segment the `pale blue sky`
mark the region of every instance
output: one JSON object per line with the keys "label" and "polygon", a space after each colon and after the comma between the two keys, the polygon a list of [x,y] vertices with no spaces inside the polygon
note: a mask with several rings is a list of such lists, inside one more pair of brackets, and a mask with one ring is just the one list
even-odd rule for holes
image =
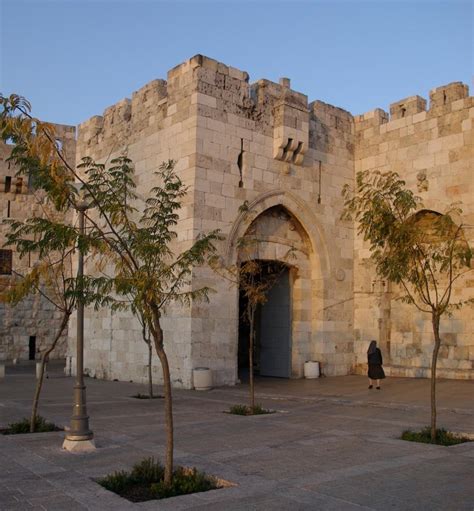
{"label": "pale blue sky", "polygon": [[155,78],[166,78],[167,70],[196,54],[200,53],[249,72],[251,83],[263,77],[277,82],[280,76],[290,76],[293,88],[308,95],[310,100],[320,99],[358,114],[380,106],[387,110],[390,103],[417,93],[427,98],[431,88],[453,81],[462,81],[472,86],[473,20],[473,2],[468,0],[339,1],[242,0],[238,1],[82,0],[0,0],[1,9],[0,88],[3,93],[17,92],[31,99],[36,115],[46,120],[76,125],[103,110]]}

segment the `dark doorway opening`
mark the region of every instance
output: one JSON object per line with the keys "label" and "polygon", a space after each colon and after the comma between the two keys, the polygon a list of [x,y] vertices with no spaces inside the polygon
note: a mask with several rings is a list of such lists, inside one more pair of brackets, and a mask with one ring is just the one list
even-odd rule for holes
{"label": "dark doorway opening", "polygon": [[29,360],[35,360],[36,356],[36,336],[30,336],[29,339]]}
{"label": "dark doorway opening", "polygon": [[[291,374],[291,318],[290,279],[289,268],[281,262],[263,260],[258,262],[262,265],[261,279],[270,273],[277,271],[278,275],[273,285],[266,294],[268,300],[262,305],[257,307],[255,321],[255,338],[253,354],[253,374],[259,376],[280,377],[289,378]],[[238,363],[239,379],[247,382],[249,374],[249,341],[250,327],[245,318],[245,312],[248,302],[244,293],[240,289],[239,298],[239,327],[238,350]]]}

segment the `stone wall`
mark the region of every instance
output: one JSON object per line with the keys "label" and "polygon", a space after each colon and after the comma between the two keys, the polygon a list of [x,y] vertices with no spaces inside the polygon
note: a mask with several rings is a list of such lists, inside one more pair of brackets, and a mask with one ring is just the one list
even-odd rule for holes
{"label": "stone wall", "polygon": [[[398,172],[414,192],[421,197],[426,209],[442,213],[453,203],[461,201],[463,210],[464,235],[470,246],[474,246],[474,193],[472,172],[474,152],[474,99],[468,96],[467,86],[458,82],[431,90],[428,110],[424,98],[415,95],[390,105],[390,116],[380,109],[355,117],[355,171],[376,170]],[[355,349],[359,371],[364,371],[367,344],[372,338],[380,339],[389,374],[404,376],[429,376],[433,338],[430,315],[417,312],[415,308],[401,304],[395,300],[401,293],[399,289],[377,279],[368,261],[369,253],[367,246],[358,238],[355,243],[354,262],[355,336]],[[471,307],[466,307],[449,318],[445,317],[441,324],[442,346],[439,357],[439,375],[452,378],[472,378],[474,361],[474,315]],[[472,275],[457,283],[453,301],[474,296],[474,281]]]}
{"label": "stone wall", "polygon": [[[161,162],[170,158],[177,160],[177,171],[189,189],[178,223],[178,250],[188,246],[199,233],[218,228],[227,237],[220,248],[224,264],[236,264],[236,240],[245,234],[252,221],[273,206],[282,206],[300,227],[309,244],[293,287],[293,376],[301,376],[305,359],[318,358],[327,374],[347,374],[353,362],[351,286],[352,272],[352,229],[338,220],[342,205],[340,187],[353,179],[353,128],[350,114],[320,102],[309,105],[305,95],[291,90],[286,79],[280,85],[263,79],[250,86],[247,73],[199,55],[169,71],[167,82],[157,80],[105,111],[102,117],[94,117],[79,126],[77,159],[87,155],[102,161],[125,150],[136,164],[138,193],[146,193],[156,181],[154,174]],[[195,270],[195,285],[208,284],[216,291],[209,304],[194,304],[190,310],[170,309],[164,318],[165,337],[175,385],[191,386],[192,367],[205,365],[213,368],[216,384],[234,384],[237,377],[238,290],[210,271],[201,268]],[[91,311],[86,316],[86,366],[91,374],[112,378],[145,380],[146,346],[141,340],[140,327],[126,314],[119,317],[104,310],[98,314]],[[268,241],[262,249],[278,258],[278,243]],[[239,215],[239,208],[246,200],[250,206],[246,216]]]}
{"label": "stone wall", "polygon": [[[133,160],[136,172],[137,193],[145,197],[152,187],[158,184],[156,174],[161,163],[170,159],[177,160],[176,169],[185,185],[192,187],[194,183],[194,169],[197,158],[196,121],[192,113],[196,111],[195,92],[192,77],[194,73],[192,63],[188,63],[168,72],[168,81],[155,80],[133,94],[132,99],[126,99],[106,109],[103,116],[96,116],[78,126],[77,161],[87,155],[98,161],[110,161],[113,157],[126,153]],[[112,312],[106,308],[99,311],[85,310],[85,369],[88,374],[102,378],[141,381],[146,380],[147,346],[143,340],[139,322],[128,312]],[[171,377],[175,386],[190,386],[192,370],[191,351],[191,310],[170,306],[163,320],[165,342],[172,371]],[[188,247],[196,235],[193,200],[193,196],[190,192],[184,200],[182,208],[179,213],[178,238],[172,249],[179,252]],[[156,381],[160,381],[161,375],[160,367],[155,355],[153,370]],[[76,336],[70,335],[69,352],[74,358]],[[75,331],[75,318],[71,319],[71,332]]]}
{"label": "stone wall", "polygon": [[[388,114],[380,109],[355,117],[343,110],[317,100],[309,104],[306,96],[291,89],[288,78],[276,83],[263,79],[250,84],[248,73],[199,55],[170,70],[166,80],[156,80],[79,126],[77,159],[87,155],[104,162],[124,152],[135,162],[138,192],[144,196],[156,182],[155,172],[163,160],[175,159],[177,172],[190,190],[181,209],[175,251],[188,247],[199,233],[218,228],[225,237],[219,248],[223,267],[235,265],[239,257],[238,239],[259,231],[257,257],[282,261],[291,243],[299,244],[292,265],[292,377],[301,377],[305,360],[320,360],[324,374],[333,375],[365,371],[365,350],[371,338],[379,339],[391,374],[426,376],[431,344],[429,320],[394,302],[398,291],[376,278],[368,262],[369,251],[356,235],[353,223],[340,221],[343,185],[353,184],[356,171],[370,169],[398,171],[423,198],[427,208],[439,211],[454,200],[463,200],[466,224],[473,225],[472,184],[472,101],[464,84],[455,83],[432,91],[428,111],[425,99],[415,96],[393,103]],[[194,274],[194,286],[208,285],[216,291],[208,304],[196,303],[186,309],[174,307],[167,310],[163,321],[174,386],[192,387],[192,368],[203,365],[213,369],[216,384],[234,384],[237,380],[238,318],[238,289],[208,269],[196,268]],[[92,376],[145,382],[147,353],[140,326],[129,313],[87,311],[85,367]],[[467,309],[441,325],[445,344],[441,354],[441,374],[449,377],[472,378],[473,346],[471,310]],[[472,296],[472,277],[459,292]],[[159,363],[154,364],[155,379],[160,380]],[[472,228],[465,233],[472,244]],[[71,336],[70,349],[73,354],[74,342]],[[247,211],[238,210],[245,203]]]}
{"label": "stone wall", "polygon": [[[12,359],[27,360],[29,356],[29,348],[30,336],[36,336],[36,353],[48,346],[56,329],[60,325],[61,313],[47,300],[39,294],[29,296],[17,305],[13,307],[8,306],[0,301],[0,360]],[[17,170],[7,159],[10,155],[12,146],[0,142],[0,205],[1,219],[25,220],[34,216],[41,216],[53,210],[44,200],[41,194],[33,194],[28,185],[28,179],[24,176],[16,176]],[[15,273],[20,274],[32,267],[38,259],[34,255],[21,259],[12,247],[3,247],[5,240],[5,234],[8,229],[7,225],[0,223],[0,248],[12,250],[12,275],[0,275],[0,292],[6,289],[13,279],[20,278]],[[57,137],[61,144],[67,159],[74,162],[75,156],[75,128],[70,126],[54,125]],[[64,358],[66,351],[67,332],[53,353],[51,358]]]}
{"label": "stone wall", "polygon": [[[278,84],[263,79],[249,86],[247,73],[235,70],[205,57],[200,57],[197,75],[198,101],[197,133],[200,162],[196,169],[195,198],[195,218],[200,220],[200,229],[219,228],[226,237],[226,246],[223,256],[226,265],[235,265],[238,256],[237,241],[260,216],[273,207],[281,206],[297,224],[309,241],[306,253],[300,251],[294,265],[295,270],[292,291],[292,373],[295,378],[302,375],[304,360],[319,359],[326,374],[347,374],[353,362],[351,285],[352,259],[351,229],[338,221],[342,205],[339,187],[353,179],[352,158],[352,127],[350,114],[319,102],[309,105],[306,96],[289,88],[289,80],[284,79]],[[193,344],[196,364],[213,367],[218,382],[233,383],[236,377],[238,306],[238,290],[218,281],[211,272],[201,270],[195,278],[218,289],[218,299],[205,306],[196,306],[193,311]],[[287,250],[287,245],[284,239],[264,239],[258,249],[259,257],[280,260]],[[245,202],[249,205],[246,214],[239,214],[239,207]]]}

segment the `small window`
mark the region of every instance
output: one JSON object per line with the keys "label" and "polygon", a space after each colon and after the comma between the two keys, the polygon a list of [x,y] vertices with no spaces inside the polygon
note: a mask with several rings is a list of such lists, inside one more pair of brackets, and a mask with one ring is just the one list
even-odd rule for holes
{"label": "small window", "polygon": [[9,193],[11,189],[11,186],[12,180],[11,176],[6,176],[5,179],[5,190],[4,188],[5,193]]}
{"label": "small window", "polygon": [[1,249],[0,252],[0,275],[11,275],[12,273],[12,250],[7,250]]}
{"label": "small window", "polygon": [[36,356],[36,336],[30,336],[29,339],[29,360],[35,360]]}

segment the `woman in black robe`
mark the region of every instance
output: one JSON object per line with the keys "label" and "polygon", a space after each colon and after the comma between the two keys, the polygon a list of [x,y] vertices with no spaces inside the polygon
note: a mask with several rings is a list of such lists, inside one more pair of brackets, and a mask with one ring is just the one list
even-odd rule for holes
{"label": "woman in black robe", "polygon": [[373,339],[370,343],[367,353],[368,359],[368,367],[369,389],[373,389],[373,381],[376,380],[376,389],[380,391],[380,380],[385,378],[385,374],[382,366],[383,362],[381,351],[377,346],[377,342]]}

